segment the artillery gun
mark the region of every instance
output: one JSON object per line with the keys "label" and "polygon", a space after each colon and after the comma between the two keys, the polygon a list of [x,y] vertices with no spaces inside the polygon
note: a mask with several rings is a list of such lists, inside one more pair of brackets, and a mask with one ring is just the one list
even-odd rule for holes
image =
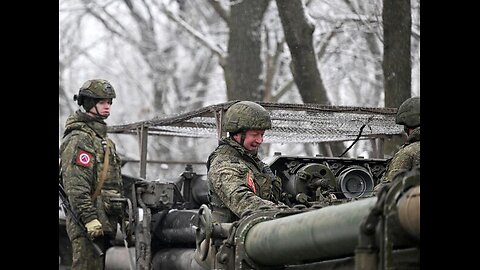
{"label": "artillery gun", "polygon": [[[378,160],[342,159],[286,157],[274,160],[283,164],[272,163],[272,168],[284,166],[293,161],[304,162],[302,167],[312,168],[317,164],[336,162],[352,163],[345,170],[347,175],[335,177],[338,189],[328,192],[329,187],[318,186],[315,192],[308,189],[312,186],[304,185],[305,194],[322,194],[321,199],[308,201],[309,206],[296,201],[293,207],[283,206],[259,209],[232,223],[217,223],[213,221],[210,210],[206,205],[208,201],[205,175],[199,175],[188,169],[181,175],[182,189],[177,184],[137,179],[133,185],[139,195],[136,199],[142,210],[133,214],[140,219],[135,230],[136,242],[132,249],[136,251],[136,269],[390,269],[419,269],[419,241],[420,237],[419,220],[420,168],[399,174],[392,185],[380,191],[378,196],[372,196],[371,189],[364,190],[365,183],[378,182],[377,178],[367,170],[361,170],[359,163],[380,167],[385,164]],[[106,251],[108,269],[129,269],[123,246],[118,246]],[[296,181],[304,182],[303,171],[299,170],[283,182],[284,186],[291,185]],[[341,190],[340,181],[355,181],[350,185],[358,188]],[[318,166],[319,170],[325,170],[324,166]],[[330,171],[326,175],[334,173]]]}
{"label": "artillery gun", "polygon": [[[294,156],[278,153],[264,159],[274,173],[282,179],[284,205],[274,208],[265,208],[249,213],[232,223],[217,223],[212,218],[208,203],[208,190],[205,174],[197,174],[189,164],[175,181],[145,179],[144,175],[146,166],[145,141],[141,140],[140,178],[124,175],[125,196],[132,202],[128,212],[130,228],[127,233],[129,240],[129,254],[119,236],[117,245],[106,251],[106,269],[309,269],[419,269],[419,168],[398,175],[393,185],[384,187],[376,196],[372,192],[384,172],[387,162],[385,158],[361,158],[313,156]],[[292,111],[307,112],[300,118],[309,120],[311,130],[315,130],[316,109],[327,115],[338,113],[359,115],[371,124],[371,133],[363,136],[373,142],[379,149],[382,144],[377,140],[383,136],[399,135],[401,131],[393,123],[395,110],[373,108],[327,107],[290,105]],[[114,127],[109,132],[120,133],[139,128],[148,135],[161,129],[163,133],[173,132],[178,134],[180,128],[212,128],[212,123],[201,123],[194,118],[210,114],[214,115],[212,135],[223,136],[221,131],[215,123],[221,123],[222,113],[230,103],[225,103],[176,117],[176,121],[164,119]],[[272,111],[274,126],[282,126],[282,114],[288,104],[261,104]],[[272,141],[280,140],[282,133],[274,128],[270,134]],[[343,139],[354,139],[358,134],[345,132]],[[301,140],[308,140],[308,133],[305,125]],[[375,125],[385,129],[376,134]],[[134,266],[129,263],[129,256],[134,259]],[[328,124],[324,116],[322,126]],[[293,119],[291,113],[285,121]]]}

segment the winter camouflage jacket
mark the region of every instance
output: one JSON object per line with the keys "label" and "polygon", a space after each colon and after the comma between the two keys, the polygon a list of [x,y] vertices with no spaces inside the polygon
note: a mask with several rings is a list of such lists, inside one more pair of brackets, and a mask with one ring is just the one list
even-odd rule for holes
{"label": "winter camouflage jacket", "polygon": [[279,200],[281,192],[281,180],[272,173],[269,167],[260,160],[256,154],[252,154],[231,138],[224,138],[219,145],[210,155],[207,163],[209,194],[213,218],[218,222],[231,222],[236,220],[249,210],[253,210],[257,209],[261,206],[273,206],[277,204]]}
{"label": "winter camouflage jacket", "polygon": [[[123,208],[120,202],[110,203],[109,197],[121,195],[123,188],[121,173],[121,161],[116,152],[115,145],[107,136],[107,127],[105,122],[92,117],[80,111],[78,111],[69,116],[66,122],[63,140],[60,150],[63,182],[66,193],[72,209],[83,224],[85,224],[94,219],[99,219],[106,236],[114,236],[117,229],[117,224],[120,220]],[[100,194],[93,202],[91,198],[95,191],[104,165],[105,150],[107,145],[110,149],[108,169]],[[77,226],[69,215],[67,215],[67,231],[71,240],[75,239],[81,235],[81,230],[86,229]]]}

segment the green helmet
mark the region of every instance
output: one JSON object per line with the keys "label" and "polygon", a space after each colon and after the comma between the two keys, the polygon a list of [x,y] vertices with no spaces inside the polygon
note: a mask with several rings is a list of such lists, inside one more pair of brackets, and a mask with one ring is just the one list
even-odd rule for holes
{"label": "green helmet", "polygon": [[95,79],[86,81],[80,88],[78,95],[74,95],[73,100],[77,101],[78,105],[83,106],[87,111],[91,109],[96,103],[100,99],[112,99],[116,97],[115,91],[112,85],[108,81],[101,79]]}
{"label": "green helmet", "polygon": [[403,102],[400,106],[397,111],[396,120],[396,124],[403,125],[413,128],[419,126],[420,126],[420,97],[411,97]]}
{"label": "green helmet", "polygon": [[111,84],[108,81],[100,79],[96,79],[92,80],[89,80],[85,82],[82,86],[79,91],[79,97],[83,95],[89,97],[99,99],[104,99],[115,98],[116,96],[115,91]]}
{"label": "green helmet", "polygon": [[224,123],[224,131],[234,134],[241,131],[246,130],[265,130],[271,128],[271,120],[269,112],[265,108],[258,104],[254,102],[250,101],[242,101],[236,103],[229,107],[225,114]]}

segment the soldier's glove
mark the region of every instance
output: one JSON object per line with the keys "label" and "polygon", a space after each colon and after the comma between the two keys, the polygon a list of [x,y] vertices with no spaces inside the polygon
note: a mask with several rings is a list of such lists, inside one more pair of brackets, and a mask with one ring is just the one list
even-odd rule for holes
{"label": "soldier's glove", "polygon": [[122,202],[116,201],[111,201],[111,199],[117,198],[121,198],[121,196],[119,192],[115,190],[102,190],[102,194],[103,200],[105,206],[105,210],[108,215],[113,215],[118,216],[122,214],[124,210],[124,206]]}
{"label": "soldier's glove", "polygon": [[94,238],[103,235],[102,225],[99,221],[98,219],[93,219],[92,221],[88,222],[85,226],[87,230],[88,235],[93,239]]}

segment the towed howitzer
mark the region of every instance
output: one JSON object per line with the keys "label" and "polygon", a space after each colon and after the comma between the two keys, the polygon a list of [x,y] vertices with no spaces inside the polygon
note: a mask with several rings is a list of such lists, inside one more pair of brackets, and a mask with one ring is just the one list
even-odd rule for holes
{"label": "towed howitzer", "polygon": [[[136,269],[340,269],[387,269],[391,267],[414,269],[419,269],[419,169],[400,176],[402,179],[380,191],[376,197],[372,195],[373,186],[378,183],[386,165],[386,160],[353,158],[293,157],[277,155],[267,163],[275,174],[281,178],[283,187],[293,207],[263,208],[244,216],[232,223],[218,223],[213,220],[208,206],[208,191],[205,175],[197,175],[189,166],[176,182],[148,181],[139,179],[130,185],[135,211],[135,239]],[[106,269],[128,269],[121,247],[111,247],[106,254]]]}

